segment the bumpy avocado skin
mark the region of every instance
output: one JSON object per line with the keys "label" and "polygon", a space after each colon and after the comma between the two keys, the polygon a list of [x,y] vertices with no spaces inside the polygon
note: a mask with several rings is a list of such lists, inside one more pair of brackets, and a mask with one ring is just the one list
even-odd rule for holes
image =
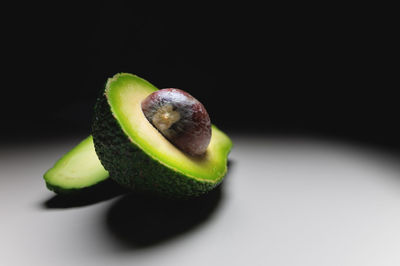
{"label": "bumpy avocado skin", "polygon": [[66,189],[60,186],[56,186],[51,184],[47,182],[46,183],[46,187],[51,191],[52,191],[57,194],[61,195],[65,195],[76,194],[78,192],[80,192],[86,188],[80,189]]}
{"label": "bumpy avocado skin", "polygon": [[53,185],[47,182],[46,181],[46,185],[47,189],[48,189],[59,195],[66,195],[64,196],[71,195],[84,194],[94,190],[98,187],[100,186],[108,180],[109,179],[104,179],[106,180],[102,180],[96,183],[91,184],[86,187],[78,188],[65,188],[61,186],[59,186]]}
{"label": "bumpy avocado skin", "polygon": [[203,181],[198,181],[187,177],[175,171],[164,166],[144,153],[141,149],[131,142],[119,125],[112,113],[105,94],[98,98],[95,107],[94,119],[92,127],[92,133],[96,152],[105,169],[110,172],[110,177],[121,185],[137,191],[148,193],[155,193],[166,197],[181,198],[198,196],[211,190],[220,183],[222,179],[218,182],[214,183]]}

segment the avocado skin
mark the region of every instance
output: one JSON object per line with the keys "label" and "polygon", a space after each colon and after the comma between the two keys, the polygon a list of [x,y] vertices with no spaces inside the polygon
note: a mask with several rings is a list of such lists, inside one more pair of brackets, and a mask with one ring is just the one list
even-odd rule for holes
{"label": "avocado skin", "polygon": [[105,179],[100,181],[96,183],[91,184],[86,187],[78,188],[64,188],[60,186],[53,185],[47,182],[46,181],[46,185],[47,189],[48,189],[59,195],[71,195],[84,194],[96,189],[97,189],[97,187],[101,186],[109,180],[108,178]]}
{"label": "avocado skin", "polygon": [[47,182],[45,183],[48,190],[52,191],[57,194],[64,195],[74,194],[81,191],[85,189],[86,188],[78,189],[66,189],[60,186],[58,186],[52,185]]}
{"label": "avocado skin", "polygon": [[100,160],[105,169],[110,173],[110,177],[122,186],[132,189],[136,191],[159,195],[171,198],[184,198],[198,196],[211,190],[219,184],[222,180],[216,183],[195,180],[171,169],[163,165],[146,154],[138,147],[130,141],[128,136],[124,132],[115,118],[112,113],[104,92],[97,100],[95,105],[94,118],[92,126],[92,132],[95,149]]}

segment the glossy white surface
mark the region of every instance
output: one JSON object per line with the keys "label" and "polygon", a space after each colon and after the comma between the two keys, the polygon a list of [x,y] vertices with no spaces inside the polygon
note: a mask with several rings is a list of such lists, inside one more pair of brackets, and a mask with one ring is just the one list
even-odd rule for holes
{"label": "glossy white surface", "polygon": [[[232,161],[229,174],[220,192],[205,204],[197,203],[193,205],[204,213],[198,219],[185,217],[185,213],[195,214],[186,203],[182,212],[174,207],[163,205],[159,208],[157,202],[146,205],[146,200],[119,196],[92,204],[66,208],[50,204],[53,194],[45,188],[41,175],[53,162],[80,139],[31,145],[0,147],[0,265],[183,265],[304,265],[311,266],[400,265],[400,159],[384,152],[344,143],[298,138],[284,139],[237,136],[233,138],[235,145],[230,157]],[[129,223],[142,228],[129,230]],[[152,238],[148,243],[146,237],[147,231]],[[179,232],[181,227],[185,227],[184,232]],[[136,201],[143,205],[135,206]]]}

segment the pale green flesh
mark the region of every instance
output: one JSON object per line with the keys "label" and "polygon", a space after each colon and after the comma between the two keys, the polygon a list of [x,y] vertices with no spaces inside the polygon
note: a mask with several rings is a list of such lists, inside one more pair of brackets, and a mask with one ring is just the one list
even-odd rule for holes
{"label": "pale green flesh", "polygon": [[227,157],[232,145],[232,141],[222,132],[212,125],[212,137],[208,148],[205,155],[200,158],[195,158],[187,155],[173,145],[152,126],[148,121],[144,115],[141,108],[141,101],[158,89],[145,80],[131,74],[123,73],[115,76],[108,81],[106,88],[106,95],[112,112],[125,134],[130,138],[131,142],[139,147],[147,154],[167,167],[198,180],[211,181],[211,182],[219,180],[227,171]]}
{"label": "pale green flesh", "polygon": [[63,189],[78,189],[91,186],[100,182],[108,178],[109,175],[100,162],[95,151],[92,136],[89,136],[71,150],[55,163],[55,165],[44,174],[44,178],[47,184],[51,186]]}

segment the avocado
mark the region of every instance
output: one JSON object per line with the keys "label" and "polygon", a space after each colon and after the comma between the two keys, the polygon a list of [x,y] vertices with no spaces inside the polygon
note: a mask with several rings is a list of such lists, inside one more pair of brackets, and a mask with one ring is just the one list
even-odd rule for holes
{"label": "avocado", "polygon": [[110,176],[101,164],[95,152],[92,136],[89,136],[81,142],[57,161],[55,165],[44,174],[46,185],[49,189],[59,194],[67,194],[79,191],[93,186],[105,180]]}
{"label": "avocado", "polygon": [[232,142],[228,136],[221,131],[214,125],[212,125],[212,135],[209,146],[203,156],[190,156],[179,149],[167,140],[146,118],[141,108],[141,102],[149,95],[159,89],[147,81],[135,75],[127,73],[120,73],[107,80],[104,93],[97,100],[95,107],[95,113],[92,128],[92,133],[96,152],[102,164],[116,182],[124,186],[141,192],[154,193],[170,197],[189,197],[201,195],[211,190],[221,182],[227,171],[227,158],[232,146]]}

